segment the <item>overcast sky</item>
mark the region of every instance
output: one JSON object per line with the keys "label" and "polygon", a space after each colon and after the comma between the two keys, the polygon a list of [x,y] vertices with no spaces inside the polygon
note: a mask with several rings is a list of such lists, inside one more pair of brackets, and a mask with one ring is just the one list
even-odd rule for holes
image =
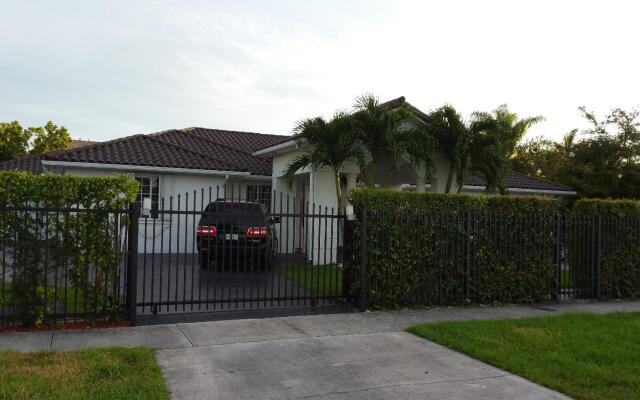
{"label": "overcast sky", "polygon": [[0,0],[0,121],[19,120],[24,126],[43,125],[48,119],[68,127],[74,137],[99,140],[189,126],[288,134],[298,119],[319,115],[329,116],[336,108],[350,108],[356,95],[371,91],[383,101],[401,96],[425,112],[449,102],[466,116],[474,110],[491,110],[503,102],[522,116],[542,115],[548,119],[529,134],[558,138],[572,128],[585,126],[576,107],[583,105],[603,114],[613,107],[631,108],[640,105],[640,59],[638,43],[640,36],[640,1],[348,1],[148,1],[59,1]]}

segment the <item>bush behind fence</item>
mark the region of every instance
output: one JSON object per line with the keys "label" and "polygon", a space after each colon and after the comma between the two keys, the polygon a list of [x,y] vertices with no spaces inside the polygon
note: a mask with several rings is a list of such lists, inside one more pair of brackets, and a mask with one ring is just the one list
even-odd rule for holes
{"label": "bush behind fence", "polygon": [[[354,262],[345,270],[346,284],[354,302],[365,301],[367,306],[383,308],[403,306],[415,306],[536,302],[565,298],[635,298],[640,296],[640,223],[640,213],[630,214],[628,209],[639,210],[624,202],[608,201],[578,201],[570,211],[559,200],[539,198],[453,196],[379,191],[357,190],[350,195],[358,216],[353,224],[351,237]],[[364,241],[361,235],[362,223],[366,226]],[[364,298],[360,298],[360,289],[364,284]],[[360,275],[362,265],[365,269],[364,280]]]}
{"label": "bush behind fence", "polygon": [[42,325],[58,319],[92,322],[99,318],[116,319],[125,307],[123,261],[126,253],[125,236],[129,224],[127,204],[133,201],[138,190],[138,183],[129,177],[76,177],[54,174],[32,175],[27,172],[0,172],[0,325],[19,322],[26,326]]}

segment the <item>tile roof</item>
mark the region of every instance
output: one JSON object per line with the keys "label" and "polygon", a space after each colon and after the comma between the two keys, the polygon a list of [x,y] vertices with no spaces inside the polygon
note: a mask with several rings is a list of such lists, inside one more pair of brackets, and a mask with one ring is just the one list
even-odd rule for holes
{"label": "tile roof", "polygon": [[127,137],[68,150],[49,153],[44,155],[44,160],[112,164],[133,165],[177,168],[234,171],[248,171],[243,167],[237,166],[225,161],[206,156],[174,144],[162,141],[147,135],[135,135]]}
{"label": "tile roof", "polygon": [[72,149],[82,147],[93,144],[97,143],[99,142],[94,141],[78,139],[72,139],[70,144],[69,149]]}
{"label": "tile roof", "polygon": [[151,135],[153,138],[185,148],[205,156],[221,160],[234,165],[239,170],[246,169],[253,174],[270,176],[272,173],[271,159],[263,157],[256,157],[247,151],[242,151],[235,148],[217,142],[211,139],[205,138],[205,135],[199,135],[192,130],[171,130],[157,133]]}
{"label": "tile roof", "polygon": [[30,172],[34,174],[40,174],[44,172],[44,170],[41,162],[44,155],[38,155],[36,156],[27,156],[19,159],[0,162],[0,170],[20,170]]}
{"label": "tile roof", "polygon": [[206,139],[243,151],[251,153],[260,149],[285,141],[290,140],[291,136],[280,135],[262,134],[253,132],[233,131],[195,127],[183,129],[183,130]]}
{"label": "tile roof", "polygon": [[[505,183],[507,188],[516,189],[524,189],[547,190],[573,192],[572,188],[556,183],[539,178],[529,176],[525,174],[513,171],[506,178]],[[481,177],[474,175],[470,175],[464,179],[464,184],[470,186],[486,186],[486,181]]]}

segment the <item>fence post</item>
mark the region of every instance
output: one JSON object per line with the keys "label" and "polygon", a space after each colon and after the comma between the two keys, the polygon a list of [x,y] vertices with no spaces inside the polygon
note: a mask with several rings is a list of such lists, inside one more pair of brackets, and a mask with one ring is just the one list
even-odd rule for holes
{"label": "fence post", "polygon": [[597,245],[596,272],[596,298],[600,300],[601,292],[601,267],[602,251],[602,216],[600,215],[598,216]]}
{"label": "fence post", "polygon": [[562,242],[562,214],[556,214],[556,243],[555,247],[556,271],[554,282],[553,289],[552,297],[554,301],[558,301],[561,296],[562,266],[561,254]]}
{"label": "fence post", "polygon": [[348,276],[352,274],[346,271],[351,271],[355,268],[354,264],[353,241],[353,221],[350,221],[345,214],[344,218],[342,220],[344,225],[343,248],[343,263],[342,286],[342,293],[340,293],[343,299],[349,298],[351,281]]}
{"label": "fence post", "polygon": [[470,283],[471,261],[471,247],[472,243],[471,220],[471,216],[469,211],[464,213],[465,220],[466,242],[465,267],[465,284],[464,288],[465,292],[465,297],[467,301],[470,301]]}
{"label": "fence post", "polygon": [[366,229],[367,213],[366,208],[362,208],[360,214],[360,279],[359,302],[359,307],[361,311],[365,311],[367,307],[366,300],[366,257],[367,253],[366,246]]}
{"label": "fence post", "polygon": [[130,224],[128,228],[127,261],[127,301],[129,322],[131,326],[135,326],[137,322],[137,270],[138,248],[138,225],[140,214],[140,203],[132,203],[129,208],[129,214]]}

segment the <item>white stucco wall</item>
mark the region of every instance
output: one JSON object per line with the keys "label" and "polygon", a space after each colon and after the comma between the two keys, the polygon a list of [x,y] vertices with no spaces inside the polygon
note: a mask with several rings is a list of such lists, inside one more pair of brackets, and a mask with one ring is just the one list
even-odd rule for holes
{"label": "white stucco wall", "polygon": [[[283,176],[288,163],[294,158],[305,150],[293,148],[288,151],[273,155],[273,169],[272,184],[275,191],[287,195],[297,202],[297,213],[300,209],[300,201],[304,200],[303,211],[309,216],[284,218],[281,228],[283,232],[280,236],[281,253],[293,248],[305,252],[308,261],[318,265],[337,263],[338,247],[342,245],[342,231],[340,227],[341,221],[337,218],[330,217],[339,213],[339,206],[336,192],[334,171],[330,168],[322,168],[316,171],[300,170],[290,186]],[[354,162],[349,162],[344,166],[343,175],[351,175],[349,181],[355,184],[355,177],[359,172],[359,166]],[[276,206],[276,212],[280,207]]]}
{"label": "white stucco wall", "polygon": [[[209,203],[209,199],[214,200],[218,197],[225,197],[225,183],[227,183],[230,191],[231,185],[224,176],[205,175],[173,174],[102,169],[97,168],[57,167],[55,172],[62,172],[77,176],[112,176],[119,175],[142,176],[159,176],[159,208],[164,210],[199,211]],[[195,228],[199,219],[199,214],[165,214],[156,219],[149,217],[139,219],[139,251],[149,253],[192,253],[195,249]],[[236,184],[233,190],[243,190],[246,194],[246,187],[241,187]]]}

